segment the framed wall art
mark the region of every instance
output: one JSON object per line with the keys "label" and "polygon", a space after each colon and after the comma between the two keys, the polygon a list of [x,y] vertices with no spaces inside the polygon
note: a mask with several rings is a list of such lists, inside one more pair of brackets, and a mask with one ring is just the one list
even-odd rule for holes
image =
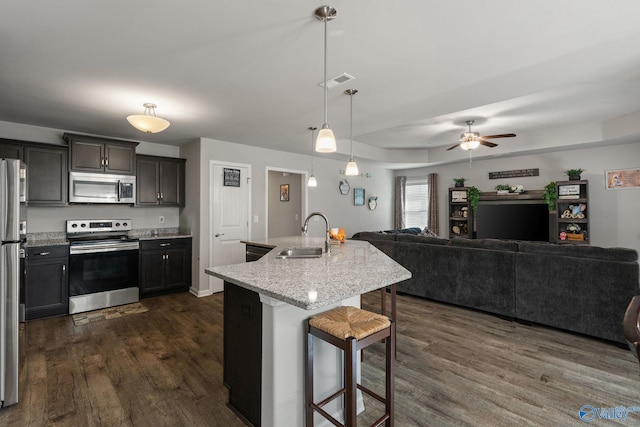
{"label": "framed wall art", "polygon": [[640,168],[636,168],[634,169],[626,169],[605,171],[605,180],[607,189],[640,188]]}
{"label": "framed wall art", "polygon": [[283,202],[288,202],[289,200],[289,184],[283,184],[281,185],[280,186],[280,201]]}
{"label": "framed wall art", "polygon": [[363,188],[354,188],[354,205],[357,206],[364,206],[365,204],[365,189]]}

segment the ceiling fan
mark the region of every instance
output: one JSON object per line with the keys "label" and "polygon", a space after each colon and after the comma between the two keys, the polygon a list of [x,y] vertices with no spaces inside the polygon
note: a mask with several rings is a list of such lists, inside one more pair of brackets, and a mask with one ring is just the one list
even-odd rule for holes
{"label": "ceiling fan", "polygon": [[468,132],[463,132],[457,144],[447,149],[447,151],[455,148],[459,146],[465,150],[471,150],[476,148],[480,145],[483,145],[492,148],[497,146],[497,144],[486,140],[488,139],[514,137],[517,135],[512,133],[506,134],[491,135],[485,136],[480,136],[478,132],[471,132],[471,126],[474,122],[474,120],[467,120],[466,123],[469,128]]}

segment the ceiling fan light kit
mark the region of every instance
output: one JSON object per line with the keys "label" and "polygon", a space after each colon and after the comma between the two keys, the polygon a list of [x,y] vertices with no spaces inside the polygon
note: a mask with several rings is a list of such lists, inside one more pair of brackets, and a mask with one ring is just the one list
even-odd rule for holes
{"label": "ceiling fan light kit", "polygon": [[139,130],[146,133],[157,133],[166,129],[170,126],[170,122],[166,120],[156,116],[155,111],[157,107],[154,103],[144,103],[144,113],[140,115],[131,115],[127,117],[128,122],[134,127]]}
{"label": "ceiling fan light kit", "polygon": [[324,120],[322,128],[318,134],[316,142],[316,152],[329,153],[337,151],[337,146],[335,137],[333,132],[330,128],[328,122],[327,91],[328,91],[327,82],[327,22],[335,18],[337,14],[336,8],[326,5],[316,9],[314,14],[316,18],[324,22],[324,89]]}
{"label": "ceiling fan light kit", "polygon": [[486,139],[501,138],[514,137],[517,135],[512,133],[508,134],[504,134],[480,136],[478,132],[471,132],[471,126],[474,122],[474,120],[467,120],[466,123],[468,127],[468,132],[463,132],[457,144],[447,148],[447,151],[451,150],[457,147],[459,147],[464,150],[473,150],[477,148],[481,145],[491,148],[496,147],[498,144],[489,141]]}

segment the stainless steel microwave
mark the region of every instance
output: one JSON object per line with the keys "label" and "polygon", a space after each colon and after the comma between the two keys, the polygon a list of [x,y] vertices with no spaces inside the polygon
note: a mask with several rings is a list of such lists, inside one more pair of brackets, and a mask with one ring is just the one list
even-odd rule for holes
{"label": "stainless steel microwave", "polygon": [[131,204],[136,202],[136,177],[127,175],[117,175],[94,173],[70,172],[69,179],[69,202],[74,203],[114,203]]}

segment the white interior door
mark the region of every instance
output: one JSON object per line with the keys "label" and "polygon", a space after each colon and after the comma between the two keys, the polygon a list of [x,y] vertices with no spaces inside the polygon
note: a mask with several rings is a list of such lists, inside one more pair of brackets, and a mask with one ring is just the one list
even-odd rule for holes
{"label": "white interior door", "polygon": [[[248,240],[249,236],[250,196],[250,166],[246,165],[233,164],[211,163],[210,226],[210,266],[220,266],[245,262],[245,245],[239,242]],[[212,292],[219,292],[223,290],[223,283],[221,279],[210,276],[209,283]]]}

